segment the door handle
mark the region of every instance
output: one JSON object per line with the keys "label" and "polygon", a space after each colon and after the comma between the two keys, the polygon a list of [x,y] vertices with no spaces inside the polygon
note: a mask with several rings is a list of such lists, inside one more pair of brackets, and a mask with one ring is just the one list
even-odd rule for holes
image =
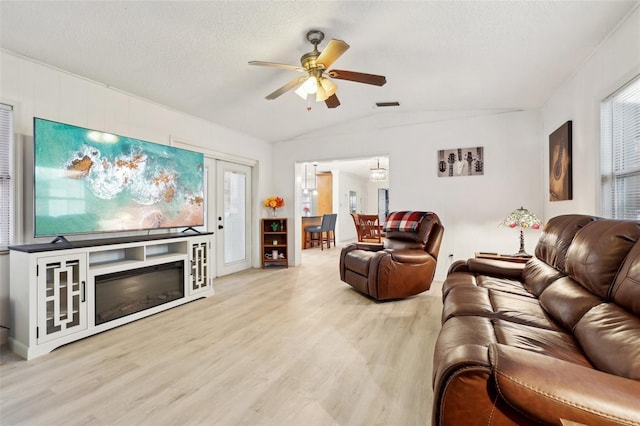
{"label": "door handle", "polygon": [[218,229],[223,229],[223,225],[218,225]]}

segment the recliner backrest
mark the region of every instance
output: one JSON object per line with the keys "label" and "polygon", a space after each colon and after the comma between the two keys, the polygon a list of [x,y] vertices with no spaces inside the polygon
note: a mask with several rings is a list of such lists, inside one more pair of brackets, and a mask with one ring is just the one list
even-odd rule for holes
{"label": "recliner backrest", "polygon": [[384,248],[397,249],[416,249],[425,250],[433,229],[435,225],[440,225],[439,217],[435,213],[429,212],[416,212],[422,214],[417,230],[415,232],[407,231],[401,231],[389,230],[390,219],[395,212],[391,212],[387,217],[385,224],[386,237],[384,241]]}
{"label": "recliner backrest", "polygon": [[565,270],[566,253],[577,232],[586,225],[599,219],[597,217],[577,214],[557,216],[549,220],[544,227],[535,249],[535,256],[547,264],[562,272]]}
{"label": "recliner backrest", "polygon": [[633,247],[640,239],[640,222],[605,219],[601,219],[585,226],[577,232],[567,251],[565,269],[567,274],[585,288],[605,300],[610,300],[610,293],[615,279],[625,259]]}

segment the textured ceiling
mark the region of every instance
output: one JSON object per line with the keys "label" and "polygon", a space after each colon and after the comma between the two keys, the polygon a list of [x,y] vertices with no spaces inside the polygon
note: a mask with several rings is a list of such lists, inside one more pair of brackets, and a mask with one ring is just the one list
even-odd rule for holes
{"label": "textured ceiling", "polygon": [[[469,115],[541,107],[559,85],[572,76],[623,17],[638,5],[638,1],[331,1],[323,2],[251,1],[5,1],[0,1],[0,44],[2,48],[174,108],[267,141],[275,141],[352,131],[362,128],[384,128]],[[332,38],[344,40],[352,47],[334,64],[336,68],[386,75],[387,83],[383,88],[337,80],[341,107],[329,110],[320,102],[307,113],[306,102],[290,92],[271,102],[263,97],[296,76],[295,72],[247,65],[251,59],[298,65],[300,56],[313,48],[304,38],[308,29],[320,29],[327,35],[319,50]],[[400,101],[400,108],[375,108],[377,101]]]}

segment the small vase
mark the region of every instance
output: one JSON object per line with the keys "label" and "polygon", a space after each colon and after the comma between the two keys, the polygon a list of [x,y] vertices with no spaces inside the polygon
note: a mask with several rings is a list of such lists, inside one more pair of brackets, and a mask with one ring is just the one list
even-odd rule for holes
{"label": "small vase", "polygon": [[277,217],[277,209],[275,208],[271,208],[271,217]]}

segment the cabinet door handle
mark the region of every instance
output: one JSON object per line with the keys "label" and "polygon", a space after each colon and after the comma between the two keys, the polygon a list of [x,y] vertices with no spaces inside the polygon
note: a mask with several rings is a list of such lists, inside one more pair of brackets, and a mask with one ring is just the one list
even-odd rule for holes
{"label": "cabinet door handle", "polygon": [[223,229],[223,226],[222,225],[218,225],[218,229]]}
{"label": "cabinet door handle", "polygon": [[86,300],[86,282],[84,281],[81,282],[82,286],[82,292],[81,301],[83,304]]}

